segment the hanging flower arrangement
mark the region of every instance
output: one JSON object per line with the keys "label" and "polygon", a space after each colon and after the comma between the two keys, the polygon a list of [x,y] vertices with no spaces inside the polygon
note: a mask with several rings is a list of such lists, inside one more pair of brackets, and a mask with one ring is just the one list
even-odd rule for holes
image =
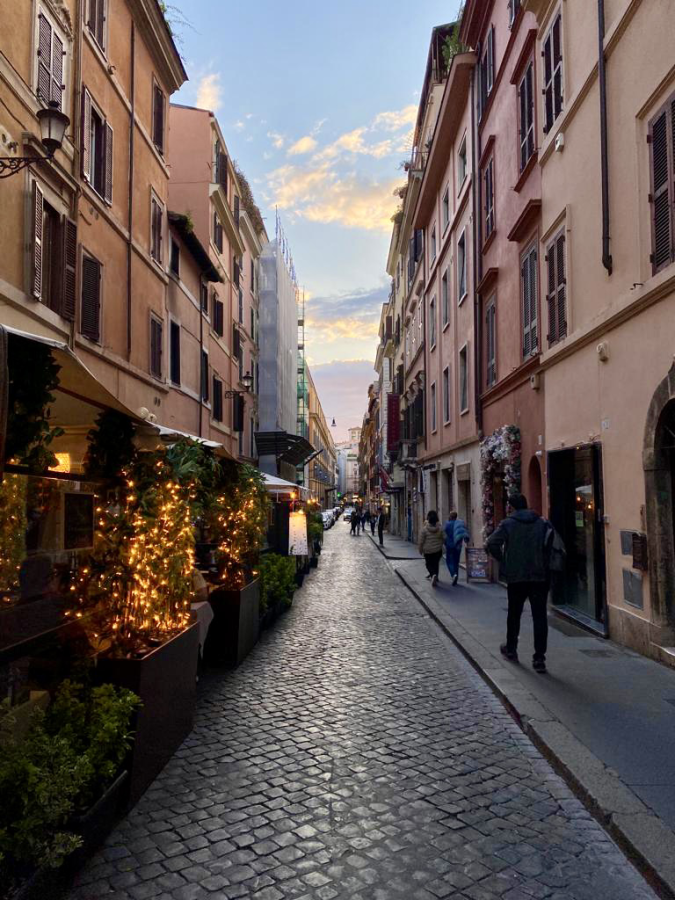
{"label": "hanging flower arrangement", "polygon": [[482,440],[480,449],[481,463],[481,479],[483,526],[483,535],[486,539],[495,529],[494,477],[501,473],[507,493],[521,490],[521,430],[515,425],[505,425]]}

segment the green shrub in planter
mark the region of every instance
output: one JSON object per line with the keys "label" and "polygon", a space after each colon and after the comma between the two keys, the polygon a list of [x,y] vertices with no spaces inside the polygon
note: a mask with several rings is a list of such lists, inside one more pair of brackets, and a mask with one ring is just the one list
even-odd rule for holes
{"label": "green shrub in planter", "polygon": [[260,563],[261,595],[261,612],[281,602],[290,607],[292,596],[296,586],[295,582],[296,564],[295,557],[288,557],[273,553],[268,553],[263,556]]}
{"label": "green shrub in planter", "polygon": [[20,741],[14,740],[11,709],[5,704],[0,710],[0,896],[4,895],[22,876],[36,868],[56,868],[81,844],[81,838],[69,831],[67,823],[74,813],[83,810],[97,800],[116,776],[131,744],[130,720],[140,701],[132,692],[105,685],[91,689],[66,681],[60,687],[53,703],[47,712],[37,709],[27,735]]}

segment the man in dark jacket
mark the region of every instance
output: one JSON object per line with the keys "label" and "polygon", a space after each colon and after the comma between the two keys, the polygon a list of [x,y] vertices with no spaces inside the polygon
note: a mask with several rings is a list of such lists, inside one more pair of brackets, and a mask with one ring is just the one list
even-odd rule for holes
{"label": "man in dark jacket", "polygon": [[487,539],[487,550],[498,561],[507,584],[508,600],[507,633],[506,643],[500,647],[501,652],[508,660],[518,661],[517,649],[521,618],[525,601],[529,599],[532,613],[534,636],[533,668],[538,672],[545,674],[548,626],[547,619],[547,602],[550,578],[549,561],[550,549],[554,534],[553,528],[547,520],[527,508],[527,500],[521,493],[512,493],[507,500],[512,512]]}

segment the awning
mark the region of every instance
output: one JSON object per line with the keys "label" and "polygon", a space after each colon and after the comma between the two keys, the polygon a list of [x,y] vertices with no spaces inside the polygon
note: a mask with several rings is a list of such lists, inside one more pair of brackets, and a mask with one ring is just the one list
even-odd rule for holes
{"label": "awning", "polygon": [[169,444],[175,443],[182,438],[186,438],[192,441],[200,443],[213,450],[216,455],[230,459],[234,459],[231,453],[220,443],[173,428],[157,424],[154,424],[154,428],[158,431],[159,435],[164,443]]}
{"label": "awning", "polygon": [[264,478],[268,493],[279,496],[284,494],[291,495],[297,493],[298,498],[305,500],[310,498],[311,493],[307,488],[266,473],[262,473]]}
{"label": "awning", "polygon": [[306,438],[283,431],[270,431],[268,432],[255,432],[255,438],[259,456],[274,456],[279,461],[284,461],[296,466],[301,466],[315,453],[315,449]]}

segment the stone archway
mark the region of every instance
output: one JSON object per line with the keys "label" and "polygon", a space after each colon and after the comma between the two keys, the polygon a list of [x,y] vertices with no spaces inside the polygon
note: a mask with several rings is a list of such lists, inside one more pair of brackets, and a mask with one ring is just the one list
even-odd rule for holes
{"label": "stone archway", "polygon": [[674,502],[675,476],[675,364],[655,391],[648,411],[645,429],[643,449],[643,467],[645,475],[646,503],[645,510],[649,557],[649,571],[652,623],[658,633],[652,634],[652,640],[662,646],[672,641],[675,630],[675,506]]}

